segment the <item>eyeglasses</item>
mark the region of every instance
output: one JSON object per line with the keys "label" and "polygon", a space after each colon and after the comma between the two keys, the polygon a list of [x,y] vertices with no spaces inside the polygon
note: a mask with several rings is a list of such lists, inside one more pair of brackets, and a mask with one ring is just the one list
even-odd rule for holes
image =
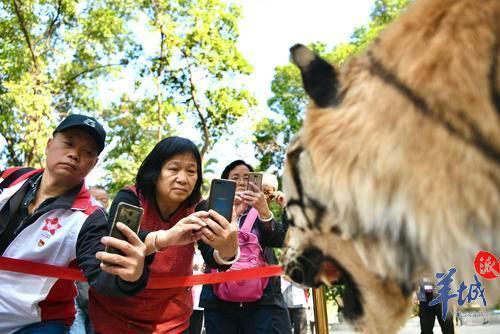
{"label": "eyeglasses", "polygon": [[231,178],[232,181],[240,182],[241,181],[248,182],[249,178],[248,179],[248,174],[247,176],[243,176],[235,177]]}
{"label": "eyeglasses", "polygon": [[265,190],[264,193],[267,199],[271,201],[275,199],[277,196],[276,192],[274,191],[269,190]]}

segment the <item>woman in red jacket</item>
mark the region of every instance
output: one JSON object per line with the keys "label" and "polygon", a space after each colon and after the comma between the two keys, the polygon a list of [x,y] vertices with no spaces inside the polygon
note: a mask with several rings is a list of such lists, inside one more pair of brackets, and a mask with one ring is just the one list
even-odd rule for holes
{"label": "woman in red jacket", "polygon": [[[191,275],[195,241],[199,242],[201,247],[212,249],[204,259],[208,265],[224,269],[235,259],[238,248],[237,227],[213,211],[206,212],[206,202],[201,200],[202,168],[200,154],[194,143],[187,139],[178,137],[169,137],[159,142],[146,158],[137,173],[135,186],[122,189],[115,198],[110,209],[110,217],[113,217],[119,201],[142,207],[145,211],[141,223],[141,231],[151,231],[146,238],[147,254],[157,252],[149,267],[152,274],[158,274],[170,276],[184,276]],[[118,300],[98,294],[91,290],[89,311],[91,320],[96,332],[108,334],[119,333],[186,333],[189,326],[189,319],[193,309],[191,288],[182,287],[166,289],[146,289],[134,297]]]}

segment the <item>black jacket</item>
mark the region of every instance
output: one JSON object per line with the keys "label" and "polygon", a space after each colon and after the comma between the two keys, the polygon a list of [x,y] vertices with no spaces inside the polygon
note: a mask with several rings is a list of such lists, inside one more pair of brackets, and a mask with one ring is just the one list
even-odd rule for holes
{"label": "black jacket", "polygon": [[[100,293],[110,296],[128,296],[136,294],[146,286],[150,272],[145,264],[144,273],[137,282],[127,282],[116,276],[105,272],[100,269],[100,262],[94,255],[99,251],[104,251],[104,246],[101,242],[101,237],[109,235],[108,221],[104,210],[97,209],[87,217],[78,235],[76,246],[76,258],[78,266],[83,272],[89,283],[93,287]],[[29,178],[10,200],[5,204],[0,212],[0,238],[7,245],[25,228],[36,221],[43,214],[56,209],[70,209],[79,193],[87,190],[82,188],[83,183],[71,189],[62,195],[44,202],[30,215],[19,214],[24,210],[25,199],[30,197],[30,192],[36,192],[37,188],[35,182],[41,174],[37,173]],[[15,198],[20,199],[15,207],[11,207],[10,203]],[[2,254],[6,247],[0,250]]]}
{"label": "black jacket", "polygon": [[[224,309],[244,307],[248,305],[275,305],[286,308],[283,296],[281,292],[281,285],[280,276],[270,277],[268,286],[265,288],[262,298],[255,302],[249,303],[228,302],[220,299],[214,294],[212,285],[204,285],[200,297],[200,307],[207,309]],[[269,222],[264,223],[258,217],[253,225],[258,229],[259,242],[263,249],[266,260],[268,264],[277,264],[277,260],[275,256],[272,248],[277,247],[282,247],[288,225],[278,224],[274,219]],[[203,247],[199,247],[205,259],[210,254],[204,254],[209,251]],[[241,226],[245,220],[248,211],[240,217],[239,224]],[[210,266],[207,266],[207,273],[211,270]],[[209,247],[212,253],[214,250]]]}

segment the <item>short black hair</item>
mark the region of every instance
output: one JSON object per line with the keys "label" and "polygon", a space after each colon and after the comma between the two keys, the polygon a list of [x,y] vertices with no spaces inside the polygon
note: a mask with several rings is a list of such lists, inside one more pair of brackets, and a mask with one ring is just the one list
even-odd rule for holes
{"label": "short black hair", "polygon": [[107,192],[106,188],[104,186],[100,185],[92,185],[94,186],[89,186],[89,190],[92,189],[98,189],[103,190]]}
{"label": "short black hair", "polygon": [[156,184],[164,163],[175,155],[186,153],[190,153],[195,157],[197,168],[197,180],[192,192],[185,201],[190,206],[196,204],[201,197],[201,186],[203,181],[202,170],[202,160],[198,149],[194,143],[190,140],[182,137],[173,136],[165,138],[156,144],[152,151],[148,155],[142,163],[136,175],[136,183],[137,191],[143,195],[148,202],[156,205]]}
{"label": "short black hair", "polygon": [[231,171],[235,168],[240,165],[244,165],[251,171],[249,172],[253,172],[254,170],[252,166],[244,161],[244,160],[239,159],[232,162],[225,167],[221,175],[221,179],[228,179],[230,171]]}

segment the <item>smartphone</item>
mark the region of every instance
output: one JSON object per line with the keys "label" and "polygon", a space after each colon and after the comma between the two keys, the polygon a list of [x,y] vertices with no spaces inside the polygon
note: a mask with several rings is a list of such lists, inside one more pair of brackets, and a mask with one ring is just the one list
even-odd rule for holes
{"label": "smartphone", "polygon": [[[262,189],[262,185],[263,173],[257,172],[250,172],[248,178],[249,183],[251,182],[255,184],[261,191]],[[250,187],[248,183],[247,189],[250,189]]]}
{"label": "smartphone", "polygon": [[233,204],[235,195],[236,187],[236,182],[231,180],[221,179],[213,179],[211,183],[209,199],[208,208],[212,209],[220,214],[226,218],[229,223],[232,219]]}
{"label": "smartphone", "polygon": [[[119,239],[123,240],[127,240],[126,238],[116,227],[117,222],[120,222],[124,224],[137,234],[139,230],[141,218],[144,210],[140,207],[135,206],[124,202],[120,202],[117,207],[116,211],[109,236]],[[106,246],[105,252],[117,254],[122,254],[122,252],[110,246]]]}

